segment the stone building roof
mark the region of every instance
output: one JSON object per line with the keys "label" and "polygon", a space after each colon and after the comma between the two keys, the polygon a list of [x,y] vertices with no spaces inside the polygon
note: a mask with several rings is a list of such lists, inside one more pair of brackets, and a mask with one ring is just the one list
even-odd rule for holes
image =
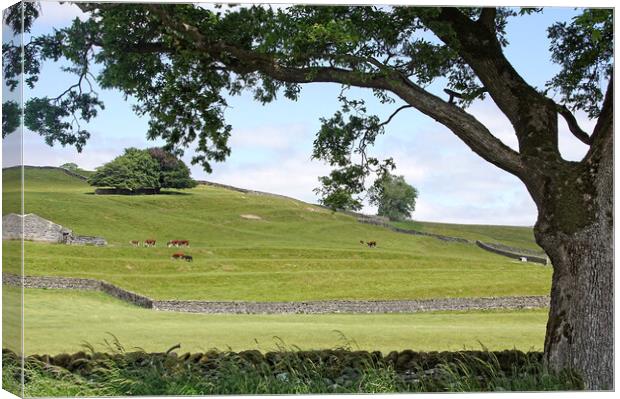
{"label": "stone building roof", "polygon": [[72,231],[58,224],[52,222],[32,213],[23,215],[11,213],[2,217],[2,239],[20,239],[22,222],[23,220],[23,234],[25,240],[58,243],[63,242],[63,238],[72,233]]}
{"label": "stone building roof", "polygon": [[103,238],[97,237],[74,236],[71,229],[69,229],[32,213],[21,215],[13,213],[2,216],[2,240],[16,240],[21,239],[23,222],[23,236],[24,240],[41,242],[86,245],[90,244],[95,245],[106,245],[107,243]]}

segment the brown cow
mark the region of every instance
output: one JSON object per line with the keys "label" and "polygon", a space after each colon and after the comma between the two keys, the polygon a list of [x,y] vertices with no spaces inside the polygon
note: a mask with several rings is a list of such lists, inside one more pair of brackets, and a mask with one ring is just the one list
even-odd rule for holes
{"label": "brown cow", "polygon": [[140,245],[140,241],[136,240],[131,240],[130,243],[132,246],[139,247]]}
{"label": "brown cow", "polygon": [[187,240],[169,240],[167,244],[168,247],[189,247],[189,241]]}
{"label": "brown cow", "polygon": [[376,247],[377,244],[376,241],[370,241],[368,242],[367,243],[368,247],[371,248]]}
{"label": "brown cow", "polygon": [[174,253],[171,258],[174,260],[179,259],[184,259],[185,256],[184,253],[178,252],[179,253]]}
{"label": "brown cow", "polygon": [[147,247],[155,247],[156,244],[156,240],[152,239],[148,239],[144,241],[144,246]]}

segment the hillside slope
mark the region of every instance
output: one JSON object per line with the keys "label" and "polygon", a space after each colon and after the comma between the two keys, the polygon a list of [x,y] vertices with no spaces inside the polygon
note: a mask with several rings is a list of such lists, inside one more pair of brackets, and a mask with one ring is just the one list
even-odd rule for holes
{"label": "hillside slope", "polygon": [[[182,192],[174,191],[155,196],[96,196],[87,184],[58,170],[25,168],[25,212],[34,213],[70,228],[77,234],[103,236],[111,244],[104,248],[55,245],[27,242],[25,270],[27,275],[53,275],[98,278],[157,299],[289,301],[332,299],[408,299],[446,297],[548,295],[551,275],[550,268],[516,262],[481,250],[473,245],[443,242],[435,239],[395,233],[385,228],[357,223],[353,217],[336,213],[299,201],[272,196],[244,193],[203,185]],[[180,250],[195,257],[192,263],[171,260],[169,255],[179,250],[162,245],[170,239],[190,240],[191,248]],[[16,179],[19,170],[4,170],[4,204],[9,205],[18,199],[19,192],[11,180]],[[158,240],[157,248],[133,248],[128,241],[150,239]],[[4,271],[10,271],[18,265],[18,259],[5,259]],[[371,250],[359,241],[377,240],[378,247]],[[20,245],[16,242],[2,242],[5,249]],[[6,206],[2,213],[20,211]]]}
{"label": "hillside slope", "polygon": [[463,224],[440,223],[420,221],[403,221],[401,222],[391,222],[395,227],[448,236],[463,238],[474,241],[478,240],[491,243],[498,243],[512,247],[526,249],[544,253],[544,251],[536,244],[532,227],[489,225]]}

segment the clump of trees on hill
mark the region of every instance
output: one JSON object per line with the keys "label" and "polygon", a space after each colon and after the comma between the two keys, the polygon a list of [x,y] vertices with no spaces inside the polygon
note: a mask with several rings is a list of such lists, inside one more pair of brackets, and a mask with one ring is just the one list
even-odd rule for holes
{"label": "clump of trees on hill", "polygon": [[132,148],[127,148],[124,153],[111,161],[98,168],[94,174],[88,179],[88,183],[93,186],[114,188],[121,191],[136,192],[143,190],[149,190],[157,194],[161,188],[169,188],[182,189],[195,187],[196,183],[190,176],[190,171],[186,164],[171,153],[161,148],[151,148],[143,150]]}
{"label": "clump of trees on hill", "polygon": [[182,189],[195,187],[197,183],[191,178],[189,169],[184,162],[171,153],[161,148],[154,147],[146,150],[152,158],[158,162],[159,166],[159,186],[162,188],[171,188]]}
{"label": "clump of trees on hill", "polygon": [[418,191],[412,186],[405,181],[404,176],[398,176],[387,173],[378,178],[369,191],[369,202],[373,205],[378,206],[378,215],[387,217],[391,220],[403,220],[410,217],[415,208]]}
{"label": "clump of trees on hill", "polygon": [[75,172],[77,172],[79,169],[78,165],[74,163],[65,163],[60,166],[60,168],[66,169]]}
{"label": "clump of trees on hill", "polygon": [[[401,220],[408,219],[415,208],[418,191],[404,180],[404,176],[396,176],[384,170],[368,190],[368,199],[370,204],[378,207],[377,215],[387,217],[391,220]],[[323,187],[315,189],[315,193],[321,195],[320,203],[333,210],[358,211],[363,207],[361,200],[353,195],[354,190],[343,186],[341,182],[351,178],[351,174],[356,174],[350,170],[348,171],[333,171],[330,176],[319,177]]]}

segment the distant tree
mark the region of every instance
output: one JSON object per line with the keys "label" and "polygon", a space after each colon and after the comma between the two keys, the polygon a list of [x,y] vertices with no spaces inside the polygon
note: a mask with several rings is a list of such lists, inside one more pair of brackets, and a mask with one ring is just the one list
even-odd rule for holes
{"label": "distant tree", "polygon": [[128,148],[123,155],[117,157],[113,160],[98,168],[94,174],[88,179],[88,183],[93,186],[102,187],[111,187],[119,189],[135,190],[147,188],[160,189],[160,167],[156,159],[151,156],[147,150],[141,150],[134,148]]}
{"label": "distant tree", "polygon": [[73,171],[77,171],[79,168],[77,164],[73,163],[65,163],[60,166],[60,168],[62,168]]}
{"label": "distant tree", "polygon": [[[333,210],[344,210],[355,211],[362,208],[362,204],[360,200],[354,196],[358,191],[359,187],[352,187],[348,182],[356,175],[364,172],[360,169],[355,167],[339,170],[333,170],[329,176],[323,176],[318,178],[322,185],[313,191],[320,196],[319,202],[323,205]],[[359,184],[362,185],[361,181]]]}
{"label": "distant tree", "polygon": [[376,180],[369,192],[369,200],[372,205],[378,206],[378,215],[387,217],[391,220],[402,220],[410,217],[411,213],[415,210],[415,206],[418,193],[416,189],[405,181],[404,176],[397,176],[386,173]]}
{"label": "distant tree", "polygon": [[160,169],[159,182],[161,188],[175,188],[177,189],[192,188],[196,186],[196,181],[191,178],[189,169],[185,163],[173,154],[161,148],[149,148],[147,150],[151,157],[156,160],[159,164]]}

